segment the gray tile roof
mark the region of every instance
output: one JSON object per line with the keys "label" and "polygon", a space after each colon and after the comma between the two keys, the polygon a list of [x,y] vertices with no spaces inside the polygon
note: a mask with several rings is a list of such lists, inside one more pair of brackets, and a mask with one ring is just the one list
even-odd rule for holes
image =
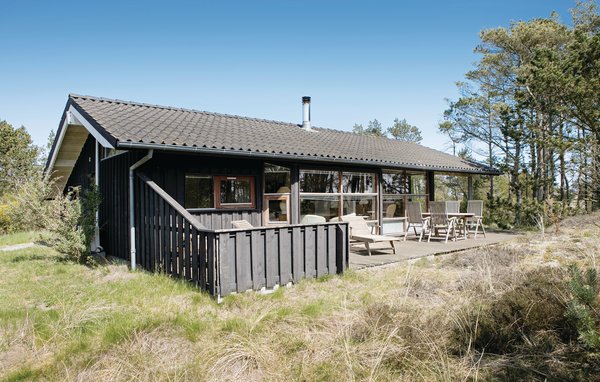
{"label": "gray tile roof", "polygon": [[125,148],[141,147],[160,149],[174,149],[218,153],[222,155],[246,155],[307,161],[324,161],[337,163],[370,165],[387,168],[398,168],[477,173],[496,173],[493,169],[417,144],[329,129],[313,127],[311,131],[306,131],[297,124],[207,112],[71,94],[68,102],[73,106],[116,147]]}

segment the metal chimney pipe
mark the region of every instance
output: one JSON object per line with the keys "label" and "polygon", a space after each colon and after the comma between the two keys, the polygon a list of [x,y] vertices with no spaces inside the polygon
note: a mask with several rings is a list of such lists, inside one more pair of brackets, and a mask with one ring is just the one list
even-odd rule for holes
{"label": "metal chimney pipe", "polygon": [[302,97],[303,111],[303,119],[302,128],[306,130],[311,130],[310,109],[311,96],[304,96]]}

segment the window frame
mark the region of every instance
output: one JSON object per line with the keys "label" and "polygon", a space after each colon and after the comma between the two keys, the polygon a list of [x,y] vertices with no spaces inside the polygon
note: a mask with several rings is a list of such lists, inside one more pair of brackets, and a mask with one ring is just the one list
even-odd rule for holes
{"label": "window frame", "polygon": [[[213,180],[215,208],[218,209],[256,209],[256,199],[255,180],[255,176],[245,176],[220,175],[218,176],[213,176]],[[228,180],[248,180],[250,185],[250,203],[221,203],[221,185],[222,181],[226,181]]]}

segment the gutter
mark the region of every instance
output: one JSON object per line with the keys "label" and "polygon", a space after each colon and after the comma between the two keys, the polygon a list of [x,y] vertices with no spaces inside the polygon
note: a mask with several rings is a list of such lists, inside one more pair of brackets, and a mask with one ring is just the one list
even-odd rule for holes
{"label": "gutter", "polygon": [[180,146],[151,143],[123,142],[117,142],[117,148],[130,149],[141,149],[196,153],[229,155],[229,156],[249,158],[263,158],[275,160],[280,159],[284,159],[296,161],[331,163],[342,163],[347,165],[358,164],[372,167],[402,169],[424,171],[432,171],[452,173],[458,173],[488,175],[501,175],[502,173],[497,170],[490,170],[472,171],[461,169],[442,167],[426,167],[408,164],[396,165],[386,162],[377,162],[362,160],[347,160],[335,158],[330,158],[314,156],[306,156],[280,153],[275,153],[255,151],[246,151],[188,146]]}
{"label": "gutter", "polygon": [[135,163],[129,168],[129,217],[130,239],[130,253],[131,269],[134,270],[136,269],[136,253],[135,238],[134,197],[134,171],[139,167],[151,159],[152,159],[154,151],[153,149],[149,149],[146,155],[139,160]]}

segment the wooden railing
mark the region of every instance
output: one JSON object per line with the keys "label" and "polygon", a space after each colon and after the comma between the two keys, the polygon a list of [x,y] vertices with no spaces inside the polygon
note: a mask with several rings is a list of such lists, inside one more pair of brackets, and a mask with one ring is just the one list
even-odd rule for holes
{"label": "wooden railing", "polygon": [[241,292],[251,289],[271,288],[277,285],[284,285],[290,282],[297,282],[303,278],[315,278],[330,274],[342,273],[348,266],[348,223],[323,223],[308,225],[296,225],[277,227],[263,227],[248,229],[217,230],[219,291],[222,296],[234,292]]}
{"label": "wooden railing", "polygon": [[136,263],[146,270],[162,272],[191,281],[203,289],[216,296],[225,296],[231,293],[268,288],[298,281],[303,278],[313,278],[331,274],[342,273],[348,266],[349,257],[348,238],[348,224],[343,222],[240,229],[207,230],[200,222],[154,182],[143,174],[138,174],[135,186]]}
{"label": "wooden railing", "polygon": [[173,276],[182,278],[194,283],[212,294],[216,293],[215,262],[214,250],[216,243],[216,237],[215,232],[204,228],[197,220],[176,201],[154,182],[142,174],[138,174],[136,188],[135,208],[136,236],[136,262],[146,270],[164,272]]}

